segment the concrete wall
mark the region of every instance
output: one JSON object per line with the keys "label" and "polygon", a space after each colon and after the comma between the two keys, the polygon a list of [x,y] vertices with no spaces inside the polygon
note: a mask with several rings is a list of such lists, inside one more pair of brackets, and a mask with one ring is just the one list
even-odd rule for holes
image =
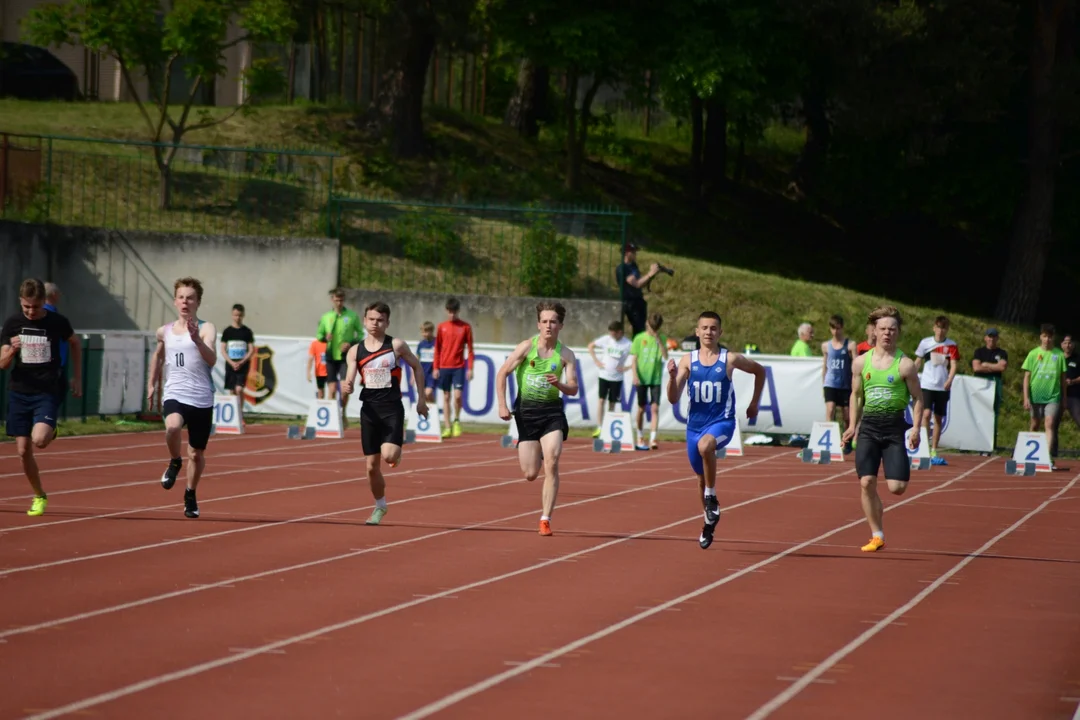
{"label": "concrete wall", "polygon": [[[472,325],[476,342],[514,344],[531,336],[537,332],[535,305],[540,299],[523,297],[493,297],[461,294],[456,296],[461,304],[460,317]],[[437,326],[446,319],[445,304],[449,294],[352,289],[347,292],[346,305],[362,315],[364,307],[374,301],[385,301],[391,308],[389,335],[410,339],[419,337],[421,322],[429,320]],[[561,301],[568,311],[560,338],[567,345],[582,346],[607,332],[608,323],[621,317],[619,301],[606,301],[571,299]],[[322,305],[329,307],[329,299],[325,298]]]}
{"label": "concrete wall", "polygon": [[313,335],[320,314],[327,308],[327,293],[337,282],[339,247],[336,239],[233,237],[118,231],[94,228],[37,225],[0,220],[0,307],[5,316],[18,309],[17,288],[23,278],[33,276],[59,284],[62,296],[60,309],[79,330],[152,330],[175,317],[172,305],[173,284],[178,277],[193,276],[201,281],[205,290],[200,316],[222,328],[231,321],[231,306],[238,302],[246,305],[246,322],[256,334]]}

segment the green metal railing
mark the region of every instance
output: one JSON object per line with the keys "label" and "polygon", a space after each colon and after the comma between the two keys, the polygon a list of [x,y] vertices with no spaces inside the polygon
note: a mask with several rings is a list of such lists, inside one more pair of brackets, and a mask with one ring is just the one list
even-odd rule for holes
{"label": "green metal railing", "polygon": [[341,242],[340,283],[347,287],[512,296],[619,298],[614,276],[627,236],[630,214],[616,209],[569,206],[498,206],[433,203],[334,196],[329,207],[333,233]]}
{"label": "green metal railing", "polygon": [[180,145],[165,174],[159,168],[155,155],[169,152],[173,146],[163,143],[0,132],[0,218],[115,229],[233,235],[326,236],[327,228],[326,208],[333,191],[334,153],[298,148],[241,148],[200,145]]}

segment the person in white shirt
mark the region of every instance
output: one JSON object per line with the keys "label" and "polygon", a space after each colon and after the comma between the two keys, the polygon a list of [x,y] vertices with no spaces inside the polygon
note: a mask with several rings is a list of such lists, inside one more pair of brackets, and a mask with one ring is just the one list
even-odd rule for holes
{"label": "person in white shirt", "polygon": [[[945,459],[937,454],[938,445],[947,411],[952,383],[957,371],[960,355],[956,343],[947,337],[950,326],[949,320],[945,315],[936,317],[932,336],[924,338],[919,344],[916,353],[916,369],[919,373],[924,407],[921,420],[913,418],[916,427],[920,425],[927,427],[931,440],[930,456],[933,465],[947,465]],[[931,414],[934,419],[932,431],[930,425]]]}
{"label": "person in white shirt", "polygon": [[165,423],[166,444],[170,455],[170,463],[161,478],[162,487],[167,490],[173,486],[182,467],[181,448],[181,433],[184,426],[188,428],[188,466],[184,499],[185,517],[199,518],[196,489],[205,466],[204,454],[213,425],[214,388],[211,372],[216,363],[216,327],[211,323],[198,320],[197,314],[204,291],[199,280],[188,277],[178,279],[174,286],[174,304],[178,313],[178,320],[158,328],[156,335],[157,343],[150,362],[147,396],[152,399],[161,369],[165,370],[165,382],[162,394],[162,413]]}
{"label": "person in white shirt", "polygon": [[613,321],[608,328],[608,334],[598,338],[588,344],[588,351],[599,370],[599,404],[598,425],[592,437],[597,438],[601,436],[605,410],[614,410],[616,401],[621,400],[624,374],[629,368],[627,361],[631,348],[631,342],[624,334],[624,326],[622,321]]}

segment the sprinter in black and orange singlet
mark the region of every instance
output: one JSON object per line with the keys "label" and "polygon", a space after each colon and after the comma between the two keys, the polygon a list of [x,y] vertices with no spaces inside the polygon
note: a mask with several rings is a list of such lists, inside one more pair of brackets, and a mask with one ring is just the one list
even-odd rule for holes
{"label": "sprinter in black and orange singlet", "polygon": [[384,460],[391,468],[399,464],[404,438],[405,415],[400,385],[402,372],[397,359],[403,359],[412,369],[417,391],[417,411],[420,416],[428,417],[428,410],[422,389],[424,385],[424,373],[420,362],[404,341],[387,335],[390,316],[390,306],[379,301],[366,306],[363,318],[366,334],[363,340],[351,347],[347,354],[347,375],[342,387],[343,394],[351,394],[358,374],[363,388],[360,393],[361,407],[361,434],[363,451],[366,458],[367,474],[376,506],[366,524],[378,525],[387,511],[385,484],[380,463]]}

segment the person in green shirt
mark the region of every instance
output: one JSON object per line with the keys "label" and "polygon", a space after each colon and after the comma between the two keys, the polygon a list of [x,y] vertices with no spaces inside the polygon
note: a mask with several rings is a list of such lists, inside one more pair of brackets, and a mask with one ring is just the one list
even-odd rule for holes
{"label": "person in green shirt", "polygon": [[339,287],[330,292],[332,310],[321,316],[316,333],[316,340],[327,343],[324,361],[326,367],[327,387],[327,398],[339,397],[342,411],[342,427],[346,427],[345,410],[349,395],[341,392],[341,382],[346,378],[347,366],[346,358],[350,347],[363,339],[363,325],[356,312],[344,306],[345,290]]}
{"label": "person in green shirt", "polygon": [[1037,432],[1040,418],[1044,423],[1044,430],[1052,459],[1057,457],[1058,421],[1061,415],[1061,405],[1066,392],[1065,378],[1067,369],[1065,356],[1061,349],[1054,346],[1055,327],[1050,324],[1043,324],[1040,329],[1040,345],[1029,352],[1022,366],[1024,372],[1023,387],[1024,408],[1030,412],[1030,432]]}
{"label": "person in green shirt", "polygon": [[812,357],[813,353],[809,343],[813,340],[814,334],[812,323],[804,322],[797,328],[798,338],[791,348],[790,355],[798,357]]}
{"label": "person in green shirt", "polygon": [[[558,340],[566,315],[565,307],[556,302],[542,301],[536,305],[538,334],[518,344],[496,374],[496,384],[499,417],[506,422],[514,417],[518,432],[518,457],[525,479],[531,482],[537,478],[542,467],[546,475],[542,490],[542,513],[539,526],[539,535],[552,536],[550,524],[559,488],[559,462],[563,443],[570,433],[561,395],[577,395],[579,387],[575,354]],[[507,377],[515,372],[517,394],[512,415],[506,403]]]}
{"label": "person in green shirt", "polygon": [[841,440],[848,445],[858,432],[855,463],[860,482],[862,508],[872,531],[871,541],[860,549],[864,552],[876,552],[885,546],[883,527],[883,505],[877,490],[877,475],[882,465],[889,492],[900,496],[906,491],[910,477],[910,462],[905,445],[916,451],[920,442],[920,432],[914,428],[905,444],[905,435],[913,426],[906,421],[905,412],[911,399],[916,399],[911,417],[920,419],[923,404],[921,386],[914,361],[896,348],[902,322],[899,311],[894,306],[882,306],[870,313],[869,320],[875,327],[876,343],[872,349],[854,359],[852,366],[851,418]]}
{"label": "person in green shirt", "polygon": [[[659,420],[659,407],[664,365],[668,357],[667,338],[658,332],[664,321],[660,313],[652,313],[648,319],[645,331],[636,335],[632,342],[630,352],[632,360],[631,365],[638,406],[636,418],[637,436],[635,450],[659,449],[656,439]],[[643,428],[646,405],[651,405],[650,442],[646,446]]]}

